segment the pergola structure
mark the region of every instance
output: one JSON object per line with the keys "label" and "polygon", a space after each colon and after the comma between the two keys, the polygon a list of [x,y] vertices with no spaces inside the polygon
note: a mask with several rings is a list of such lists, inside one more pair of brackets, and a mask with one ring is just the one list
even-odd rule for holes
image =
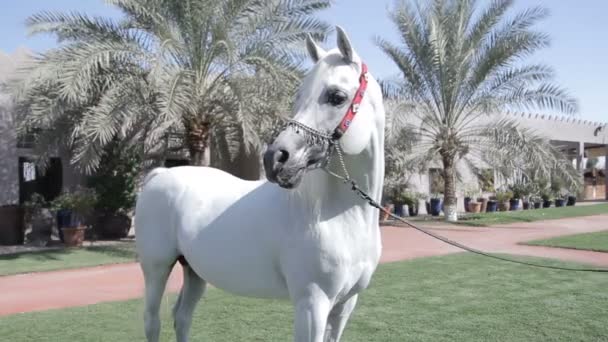
{"label": "pergola structure", "polygon": [[535,130],[550,139],[554,144],[562,149],[565,153],[571,157],[582,177],[584,177],[585,167],[585,159],[595,157],[600,158],[604,158],[603,168],[598,173],[597,178],[601,177],[604,179],[596,179],[597,184],[587,185],[594,187],[595,195],[591,198],[587,195],[585,199],[604,199],[608,200],[608,162],[608,123],[595,122],[564,116],[524,115],[518,115],[518,120],[525,126]]}

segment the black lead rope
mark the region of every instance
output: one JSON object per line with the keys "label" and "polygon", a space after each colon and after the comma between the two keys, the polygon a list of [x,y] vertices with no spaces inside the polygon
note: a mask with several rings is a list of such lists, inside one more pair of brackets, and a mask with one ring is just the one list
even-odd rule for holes
{"label": "black lead rope", "polygon": [[[324,133],[293,120],[288,120],[285,126],[293,128],[297,134],[302,134],[306,139],[307,143],[312,144],[322,144],[326,150],[326,157],[314,165],[310,166],[309,169],[321,169],[333,176],[341,180],[346,184],[350,184],[351,190],[373,207],[378,209],[382,212],[416,230],[443,242],[466,251],[479,255],[494,259],[517,264],[541,268],[557,270],[585,272],[608,273],[608,269],[598,268],[573,268],[538,264],[530,262],[516,260],[484,252],[467,246],[449,239],[417,226],[410,222],[389,212],[379,204],[358,186],[356,182],[351,179],[345,164],[342,150],[338,141],[339,137]],[[329,169],[333,155],[337,155],[340,168],[344,171],[344,176],[337,174]]]}
{"label": "black lead rope", "polygon": [[343,179],[345,183],[350,183],[352,192],[353,191],[372,206],[387,214],[391,217],[401,222],[414,229],[445,243],[469,252],[479,255],[507,262],[541,268],[566,271],[590,272],[603,273],[608,272],[608,269],[596,268],[573,268],[538,264],[530,262],[515,260],[484,252],[477,249],[472,248],[439,235],[417,226],[410,222],[389,212],[379,204],[359,187],[355,181],[337,176]]}

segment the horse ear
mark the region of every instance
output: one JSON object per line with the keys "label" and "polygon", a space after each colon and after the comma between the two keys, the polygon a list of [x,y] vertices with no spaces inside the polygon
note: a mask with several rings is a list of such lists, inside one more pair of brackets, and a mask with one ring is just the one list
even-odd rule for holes
{"label": "horse ear", "polygon": [[326,55],[326,51],[317,45],[316,43],[310,34],[308,34],[306,40],[306,46],[309,54],[314,63],[318,62],[318,61]]}
{"label": "horse ear", "polygon": [[345,32],[340,26],[336,26],[337,34],[337,45],[339,50],[343,55],[346,62],[350,63],[354,62],[355,58],[355,54],[349,39]]}

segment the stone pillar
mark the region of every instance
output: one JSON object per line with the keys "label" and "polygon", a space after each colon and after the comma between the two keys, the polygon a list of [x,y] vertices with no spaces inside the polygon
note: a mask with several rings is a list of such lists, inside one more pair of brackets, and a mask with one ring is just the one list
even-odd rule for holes
{"label": "stone pillar", "polygon": [[608,144],[604,146],[605,153],[604,168],[605,180],[604,184],[605,190],[605,199],[608,200]]}
{"label": "stone pillar", "polygon": [[577,169],[581,175],[582,176],[583,176],[585,167],[584,162],[584,142],[580,142],[578,143],[577,152]]}

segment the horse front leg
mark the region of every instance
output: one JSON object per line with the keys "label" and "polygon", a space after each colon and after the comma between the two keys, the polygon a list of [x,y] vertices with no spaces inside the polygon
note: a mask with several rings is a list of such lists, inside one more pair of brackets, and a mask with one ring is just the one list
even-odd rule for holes
{"label": "horse front leg", "polygon": [[327,320],[331,306],[330,301],[327,297],[320,289],[311,293],[296,299],[294,302],[295,309],[294,332],[294,342],[323,342],[326,328]]}
{"label": "horse front leg", "polygon": [[348,320],[352,313],[356,305],[358,296],[357,293],[346,300],[342,302],[336,304],[331,310],[329,314],[325,336],[324,342],[339,342],[343,333]]}

